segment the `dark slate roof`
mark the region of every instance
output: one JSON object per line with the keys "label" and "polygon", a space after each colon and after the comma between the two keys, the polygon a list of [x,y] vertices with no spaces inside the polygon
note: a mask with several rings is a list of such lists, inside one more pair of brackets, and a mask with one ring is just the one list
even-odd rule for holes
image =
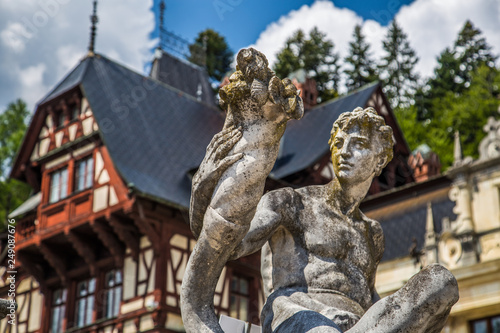
{"label": "dark slate roof", "polygon": [[328,141],[333,124],[340,114],[347,111],[351,111],[358,106],[364,107],[373,93],[375,92],[379,85],[377,82],[366,86],[348,95],[317,106],[306,113],[302,119],[290,121],[285,132],[280,150],[279,156],[270,177],[278,179],[288,176],[304,169],[312,165],[329,151]]}
{"label": "dark slate roof", "polygon": [[55,98],[65,92],[79,85],[82,80],[82,78],[86,71],[89,62],[83,60],[79,65],[74,68],[60,83],[39,102],[40,105]]}
{"label": "dark slate roof", "polygon": [[84,59],[58,86],[55,91],[59,94],[64,92],[64,88],[74,87],[75,73],[78,73],[79,83],[90,105],[99,126],[99,131],[117,170],[129,186],[144,195],[183,207],[189,207],[191,181],[188,172],[198,167],[205,154],[205,149],[214,134],[222,128],[223,118],[215,107],[209,107],[186,94],[151,78],[145,77],[102,56],[98,55]]}
{"label": "dark slate roof", "polygon": [[201,67],[182,59],[180,59],[166,52],[157,49],[157,54],[152,67],[150,76],[158,80],[176,88],[188,94],[197,98],[199,89],[201,89],[201,101],[211,105],[215,104],[215,95],[210,84],[208,75],[205,69]]}
{"label": "dark slate roof", "polygon": [[[412,238],[415,237],[417,244],[417,249],[422,250],[424,245],[425,239],[427,215],[427,206],[426,203],[413,206],[408,209],[398,211],[393,214],[378,219],[382,226],[385,238],[385,252],[382,261],[386,261],[407,256],[409,255],[409,250],[412,245]],[[447,217],[451,220],[457,219],[453,211],[455,204],[446,196],[432,200],[432,210],[435,229],[436,234],[440,234],[442,230],[442,222],[443,218]]]}

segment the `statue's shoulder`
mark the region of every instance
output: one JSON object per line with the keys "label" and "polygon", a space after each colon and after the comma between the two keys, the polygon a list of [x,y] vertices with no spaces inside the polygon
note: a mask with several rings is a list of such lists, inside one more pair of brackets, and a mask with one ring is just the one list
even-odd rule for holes
{"label": "statue's shoulder", "polygon": [[383,255],[385,244],[383,230],[381,224],[377,221],[368,217],[362,213],[361,212],[363,220],[370,226],[371,239],[372,237],[374,244],[377,248],[379,257],[380,255],[379,261]]}
{"label": "statue's shoulder", "polygon": [[383,230],[380,223],[376,220],[372,219],[361,213],[363,221],[364,221],[369,225],[372,232],[372,233],[377,235],[379,234],[383,234]]}
{"label": "statue's shoulder", "polygon": [[307,186],[296,189],[294,189],[296,195],[300,196],[306,199],[311,199],[319,197],[323,198],[326,197],[327,193],[327,189],[325,185],[309,185],[311,186]]}
{"label": "statue's shoulder", "polygon": [[297,195],[296,190],[290,187],[283,187],[285,188],[281,188],[274,190],[270,191],[264,194],[260,202],[264,201],[268,204],[280,205],[288,203],[292,203]]}

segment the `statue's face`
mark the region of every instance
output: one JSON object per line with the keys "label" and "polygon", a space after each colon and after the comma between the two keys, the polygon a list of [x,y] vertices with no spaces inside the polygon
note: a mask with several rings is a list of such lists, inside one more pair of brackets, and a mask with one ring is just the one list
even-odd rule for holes
{"label": "statue's face", "polygon": [[352,126],[344,131],[340,130],[334,138],[332,152],[332,157],[333,169],[339,181],[344,182],[346,181],[354,184],[362,182],[370,178],[377,172],[380,161],[380,157],[375,146],[379,143],[377,137],[371,133],[369,129],[365,129],[356,124]]}

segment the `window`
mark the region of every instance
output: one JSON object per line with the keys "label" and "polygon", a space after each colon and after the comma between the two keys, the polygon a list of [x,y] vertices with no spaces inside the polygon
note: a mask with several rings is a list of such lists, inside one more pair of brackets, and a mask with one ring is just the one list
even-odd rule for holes
{"label": "window", "polygon": [[471,322],[472,333],[500,333],[500,315],[498,315],[493,317],[477,320]]}
{"label": "window", "polygon": [[67,168],[62,168],[52,173],[50,177],[50,189],[49,202],[52,203],[59,201],[67,196],[68,188],[67,189],[68,175]]}
{"label": "window", "polygon": [[229,311],[231,317],[246,321],[248,320],[249,296],[249,283],[248,279],[242,277],[234,276],[231,278],[230,291],[230,307]]}
{"label": "window", "polygon": [[80,191],[91,187],[93,183],[93,159],[94,158],[90,157],[79,161],[76,163],[75,174],[75,191]]}
{"label": "window", "polygon": [[58,127],[62,127],[64,126],[67,119],[65,112],[61,111],[58,115],[58,119],[57,124]]}
{"label": "window", "polygon": [[77,120],[79,116],[80,112],[80,111],[77,105],[75,105],[71,107],[71,118],[72,122],[73,120]]}
{"label": "window", "polygon": [[104,318],[109,318],[118,316],[119,311],[122,293],[122,274],[120,270],[113,270],[107,273],[106,272],[104,290],[105,294],[104,305]]}
{"label": "window", "polygon": [[63,332],[63,320],[65,316],[66,301],[67,293],[67,289],[58,289],[53,292],[52,299],[52,303],[51,326],[51,332],[54,333]]}
{"label": "window", "polygon": [[78,283],[77,288],[76,302],[75,321],[75,327],[79,327],[91,324],[93,321],[94,297],[96,283],[95,282],[95,278],[90,278],[92,279],[85,280]]}

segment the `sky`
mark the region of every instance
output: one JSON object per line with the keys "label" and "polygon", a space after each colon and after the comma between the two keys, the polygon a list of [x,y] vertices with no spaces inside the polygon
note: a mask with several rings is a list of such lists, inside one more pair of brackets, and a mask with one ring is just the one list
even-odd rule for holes
{"label": "sky", "polygon": [[[383,56],[382,41],[387,32],[387,25],[395,18],[408,36],[410,43],[419,58],[416,69],[423,79],[432,75],[437,56],[447,47],[452,45],[465,21],[469,19],[481,30],[496,54],[500,54],[500,0],[390,0],[381,1],[323,0],[272,0],[166,0],[165,28],[192,43],[199,32],[210,27],[223,35],[234,52],[244,47],[252,46],[266,54],[271,64],[275,62],[275,55],[283,46],[286,39],[295,31],[300,28],[307,32],[316,26],[335,44],[335,50],[343,59],[347,54],[355,24],[361,24],[375,60]],[[92,0],[0,0],[0,113],[11,102],[18,98],[25,99],[32,111],[38,102],[87,54],[92,6]],[[96,51],[141,73],[146,74],[153,58],[153,52],[158,43],[158,0],[99,0]]]}

